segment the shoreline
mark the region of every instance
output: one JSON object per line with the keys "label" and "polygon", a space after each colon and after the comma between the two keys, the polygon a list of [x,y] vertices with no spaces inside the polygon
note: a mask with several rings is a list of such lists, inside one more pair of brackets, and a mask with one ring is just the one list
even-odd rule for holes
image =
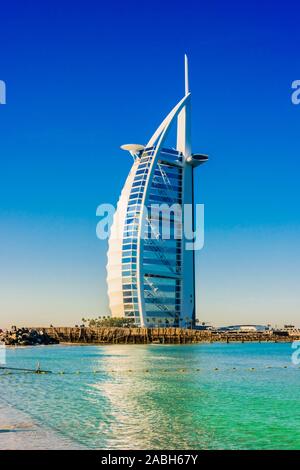
{"label": "shoreline", "polygon": [[36,418],[0,397],[0,450],[46,450],[50,448],[57,450],[77,450],[86,449],[86,447],[60,432],[39,422]]}
{"label": "shoreline", "polygon": [[253,340],[241,341],[243,340],[223,341],[218,340],[212,341],[202,341],[191,343],[131,343],[116,343],[112,342],[106,343],[101,343],[73,342],[61,342],[55,345],[47,345],[52,346],[62,345],[67,346],[67,345],[71,346],[76,345],[85,346],[96,345],[100,346],[116,345],[125,344],[138,346],[139,345],[153,345],[172,346],[170,345],[185,346],[199,344],[242,344],[291,344],[295,341],[300,341],[300,339],[293,339],[289,338],[288,340],[263,340],[259,341],[257,340]]}
{"label": "shoreline", "polygon": [[207,341],[203,341],[180,343],[154,343],[150,342],[146,343],[141,343],[102,342],[88,342],[60,341],[58,344],[44,345],[39,344],[35,345],[6,345],[6,349],[18,349],[39,348],[44,347],[67,346],[114,346],[119,345],[142,346],[148,345],[159,346],[189,346],[197,344],[226,344],[230,345],[235,344],[292,344],[296,341],[300,341],[300,338],[287,338],[289,339],[275,340],[235,340],[229,341],[219,340]]}

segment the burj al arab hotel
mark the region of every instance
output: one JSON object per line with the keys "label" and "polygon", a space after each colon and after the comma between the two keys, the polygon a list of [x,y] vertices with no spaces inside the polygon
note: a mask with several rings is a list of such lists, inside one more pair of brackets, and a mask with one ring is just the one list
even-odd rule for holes
{"label": "burj al arab hotel", "polygon": [[[188,71],[188,61],[185,55],[185,94],[162,122],[146,145],[130,144],[122,145],[122,149],[129,151],[133,158],[133,164],[120,196],[111,229],[108,250],[107,279],[110,311],[113,317],[123,317],[132,318],[135,324],[144,327],[169,326],[193,326],[195,322],[195,250],[186,248],[187,240],[183,230],[186,215],[184,210],[169,214],[169,237],[163,237],[161,228],[164,222],[164,213],[160,211],[150,211],[151,207],[176,205],[194,207],[194,169],[208,160],[208,156],[200,154],[193,154],[191,148],[191,94],[189,90]],[[173,125],[176,132],[174,148],[170,145],[166,146]],[[116,236],[117,229],[120,235]]]}

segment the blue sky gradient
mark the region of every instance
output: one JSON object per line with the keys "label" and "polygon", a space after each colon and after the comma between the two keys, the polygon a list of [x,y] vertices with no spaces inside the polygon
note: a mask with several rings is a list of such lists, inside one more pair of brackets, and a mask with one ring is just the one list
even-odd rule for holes
{"label": "blue sky gradient", "polygon": [[203,1],[142,2],[138,1],[86,2],[13,1],[2,4],[0,37],[1,49],[0,78],[7,84],[7,104],[0,107],[0,327],[12,324],[71,325],[80,322],[81,317],[108,314],[105,278],[107,244],[96,238],[96,208],[101,202],[116,203],[131,164],[130,158],[118,148],[125,142],[146,142],[166,114],[183,95],[183,54],[189,55],[193,113],[193,149],[210,155],[210,162],[196,172],[196,201],[205,204],[205,248],[197,254],[197,298],[199,319],[216,324],[241,323],[295,323],[299,325],[300,233],[299,205],[300,107],[291,103],[291,82],[300,78],[299,51],[299,2],[285,2],[278,5],[271,2]]}

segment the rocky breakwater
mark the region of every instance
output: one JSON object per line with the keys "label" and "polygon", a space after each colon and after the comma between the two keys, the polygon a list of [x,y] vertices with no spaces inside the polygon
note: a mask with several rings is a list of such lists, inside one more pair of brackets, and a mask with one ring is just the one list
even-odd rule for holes
{"label": "rocky breakwater", "polygon": [[83,344],[83,343],[96,344],[146,344],[150,343],[159,344],[182,344],[211,342],[224,342],[228,343],[237,342],[292,342],[300,337],[292,337],[288,335],[278,335],[271,332],[251,332],[229,333],[214,331],[168,327],[152,328],[143,328],[133,327],[129,328],[119,327],[51,327],[47,328],[37,328],[59,342]]}
{"label": "rocky breakwater", "polygon": [[275,332],[237,332],[233,333],[205,330],[165,327],[156,328],[122,327],[37,327],[29,328],[12,329],[11,331],[0,334],[0,340],[8,345],[19,345],[21,346],[43,344],[71,343],[80,344],[147,344],[151,343],[156,344],[177,344],[225,342],[227,343],[240,342],[244,343],[249,342],[291,342],[296,340],[300,340],[300,336],[296,336],[292,337],[288,334],[282,335]]}
{"label": "rocky breakwater", "polygon": [[181,328],[166,328],[162,327],[158,328],[150,328],[132,327],[128,328],[120,327],[51,327],[47,328],[41,328],[45,333],[61,342],[69,343],[118,344],[146,344],[150,343],[173,344],[181,344],[201,342],[210,342],[212,338],[211,333],[206,331],[200,331]]}
{"label": "rocky breakwater", "polygon": [[31,328],[11,328],[13,329],[0,333],[0,342],[8,346],[25,346],[44,345],[55,344],[59,343],[59,340],[49,335],[43,330],[39,330]]}

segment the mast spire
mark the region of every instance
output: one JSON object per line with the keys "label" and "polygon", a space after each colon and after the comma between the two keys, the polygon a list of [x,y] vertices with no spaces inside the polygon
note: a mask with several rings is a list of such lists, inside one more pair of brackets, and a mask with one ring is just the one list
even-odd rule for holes
{"label": "mast spire", "polygon": [[185,94],[186,96],[189,92],[189,84],[188,67],[188,58],[186,54],[184,56],[185,72]]}
{"label": "mast spire", "polygon": [[184,154],[185,158],[188,158],[191,154],[191,111],[190,94],[189,87],[188,64],[188,59],[186,53],[184,56],[185,84],[185,94],[186,100],[185,105],[178,115],[177,122],[177,144],[176,148]]}

